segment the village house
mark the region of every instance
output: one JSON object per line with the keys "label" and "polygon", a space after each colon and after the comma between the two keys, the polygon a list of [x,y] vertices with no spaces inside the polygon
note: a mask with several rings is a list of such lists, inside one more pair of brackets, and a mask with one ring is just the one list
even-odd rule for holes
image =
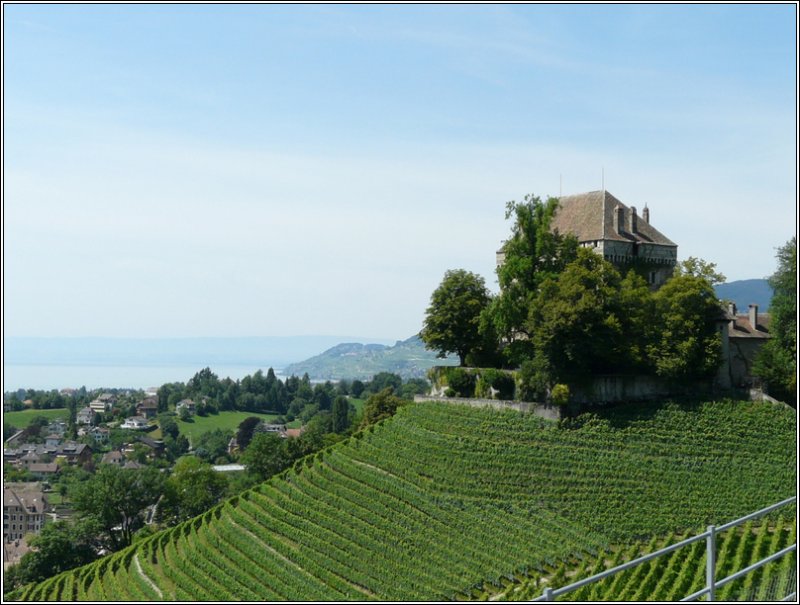
{"label": "village house", "polygon": [[53,434],[63,438],[66,432],[67,428],[67,423],[64,421],[53,421],[47,426],[47,430],[48,434]]}
{"label": "village house", "polygon": [[125,464],[126,458],[122,452],[117,450],[114,450],[103,455],[101,460],[101,464],[110,464],[115,465],[121,467]]}
{"label": "village house", "polygon": [[158,412],[158,403],[156,398],[152,397],[148,397],[136,405],[136,414],[147,419],[155,418]]}
{"label": "village house", "polygon": [[134,416],[126,419],[119,427],[123,429],[140,430],[148,429],[148,422],[146,418],[139,416]]}
{"label": "village house", "polygon": [[97,399],[107,405],[109,409],[116,404],[118,400],[117,396],[111,393],[106,392],[97,397]]}
{"label": "village house", "polygon": [[9,567],[20,563],[21,558],[31,550],[24,537],[19,539],[11,541],[3,541],[3,567],[4,571]]}
{"label": "village house", "polygon": [[78,437],[89,436],[98,444],[103,444],[108,442],[110,435],[110,429],[103,427],[95,427],[85,428],[85,427],[78,430]]}
{"label": "village house", "polygon": [[4,515],[3,536],[5,542],[11,542],[21,539],[27,534],[40,532],[46,521],[45,511],[47,507],[46,499],[39,484],[33,483],[11,483],[4,485],[3,506]]}
{"label": "village house", "polygon": [[112,404],[107,400],[102,400],[98,398],[90,402],[88,406],[94,413],[105,413],[111,410]]}
{"label": "village house", "polygon": [[30,465],[27,469],[29,474],[36,480],[44,480],[52,478],[60,472],[60,468],[56,462],[50,462],[48,463],[35,463]]}
{"label": "village house", "polygon": [[181,409],[186,409],[189,414],[195,414],[196,410],[196,406],[193,400],[189,399],[183,399],[176,404],[176,413],[180,413]]}
{"label": "village house", "polygon": [[758,304],[750,304],[747,314],[738,313],[735,303],[730,303],[720,326],[723,354],[723,363],[719,371],[717,379],[720,384],[727,387],[746,388],[760,386],[759,381],[752,375],[752,366],[757,353],[766,341],[770,338],[769,328],[771,321],[770,315],[765,313],[759,314]]}
{"label": "village house", "polygon": [[76,424],[81,425],[92,425],[94,422],[94,417],[95,413],[93,409],[89,407],[85,407],[77,412],[76,419]]}
{"label": "village house", "polygon": [[55,433],[51,433],[53,434],[48,434],[45,438],[45,444],[48,446],[57,446],[61,444],[62,440],[62,436]]}
{"label": "village house", "polygon": [[82,465],[90,461],[92,457],[92,449],[88,445],[81,443],[67,442],[58,446],[56,453],[56,458],[65,460],[69,465]]}
{"label": "village house", "polygon": [[162,440],[156,440],[142,435],[138,440],[143,445],[148,448],[147,456],[151,459],[155,459],[163,454],[166,446]]}

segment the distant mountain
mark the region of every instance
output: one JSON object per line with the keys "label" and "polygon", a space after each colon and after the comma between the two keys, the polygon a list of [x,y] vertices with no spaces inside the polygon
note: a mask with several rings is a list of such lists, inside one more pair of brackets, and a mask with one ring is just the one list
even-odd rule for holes
{"label": "distant mountain", "polygon": [[746,312],[749,304],[758,304],[760,313],[768,310],[770,305],[773,293],[772,289],[766,279],[748,279],[746,280],[740,280],[718,285],[714,287],[718,298],[728,300],[735,303],[739,312]]}
{"label": "distant mountain", "polygon": [[307,372],[312,379],[326,380],[351,379],[368,380],[377,373],[385,371],[398,374],[404,378],[423,378],[429,368],[435,365],[458,365],[458,358],[438,359],[435,352],[428,351],[418,336],[414,336],[404,341],[399,341],[393,346],[377,344],[341,343],[316,356],[301,362],[288,365],[282,370],[285,375],[301,375]]}

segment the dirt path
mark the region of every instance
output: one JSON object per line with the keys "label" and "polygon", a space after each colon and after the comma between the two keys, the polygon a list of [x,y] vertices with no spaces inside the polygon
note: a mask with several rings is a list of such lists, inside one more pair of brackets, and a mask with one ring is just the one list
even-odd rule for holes
{"label": "dirt path", "polygon": [[133,558],[137,572],[151,587],[154,591],[158,594],[159,598],[163,599],[163,594],[159,588],[155,584],[144,572],[140,564],[137,552]]}

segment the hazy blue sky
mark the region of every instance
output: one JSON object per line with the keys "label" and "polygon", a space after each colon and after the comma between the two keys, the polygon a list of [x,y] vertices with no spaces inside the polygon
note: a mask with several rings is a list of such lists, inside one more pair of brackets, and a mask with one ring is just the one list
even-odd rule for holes
{"label": "hazy blue sky", "polygon": [[243,336],[335,334],[404,339],[419,330],[430,295],[448,268],[477,271],[495,291],[494,253],[508,231],[503,204],[529,193],[558,195],[561,174],[564,194],[599,189],[604,166],[606,188],[628,205],[650,206],[652,223],[679,245],[679,257],[699,256],[715,263],[730,280],[767,276],[775,269],[774,253],[796,230],[796,6],[745,6],[419,6],[4,5],[4,333],[15,336]]}

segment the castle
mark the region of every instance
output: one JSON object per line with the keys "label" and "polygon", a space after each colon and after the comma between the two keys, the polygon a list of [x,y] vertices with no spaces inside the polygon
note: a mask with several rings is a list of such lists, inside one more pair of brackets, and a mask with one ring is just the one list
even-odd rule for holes
{"label": "castle", "polygon": [[[658,288],[672,276],[677,262],[677,245],[650,224],[650,211],[645,204],[640,217],[634,206],[628,207],[607,191],[603,190],[559,197],[559,205],[549,227],[552,231],[575,236],[582,247],[589,248],[617,267],[623,274],[633,267],[646,277],[651,288]],[[750,305],[747,315],[738,314],[734,304],[725,309],[720,309],[720,317],[717,323],[723,351],[723,361],[715,382],[725,388],[750,386],[757,383],[751,373],[753,361],[760,347],[770,338],[769,330],[770,314],[758,314],[758,305]],[[496,254],[497,267],[502,265],[505,256],[502,247]]]}
{"label": "castle", "polygon": [[[559,197],[559,206],[551,223],[551,230],[564,234],[574,235],[578,240],[580,246],[590,248],[620,269],[623,273],[634,266],[645,276],[652,287],[659,287],[671,276],[677,261],[677,245],[650,224],[650,212],[646,205],[639,217],[636,208],[627,206],[606,190]],[[504,258],[503,249],[497,251],[497,266],[502,265]]]}

